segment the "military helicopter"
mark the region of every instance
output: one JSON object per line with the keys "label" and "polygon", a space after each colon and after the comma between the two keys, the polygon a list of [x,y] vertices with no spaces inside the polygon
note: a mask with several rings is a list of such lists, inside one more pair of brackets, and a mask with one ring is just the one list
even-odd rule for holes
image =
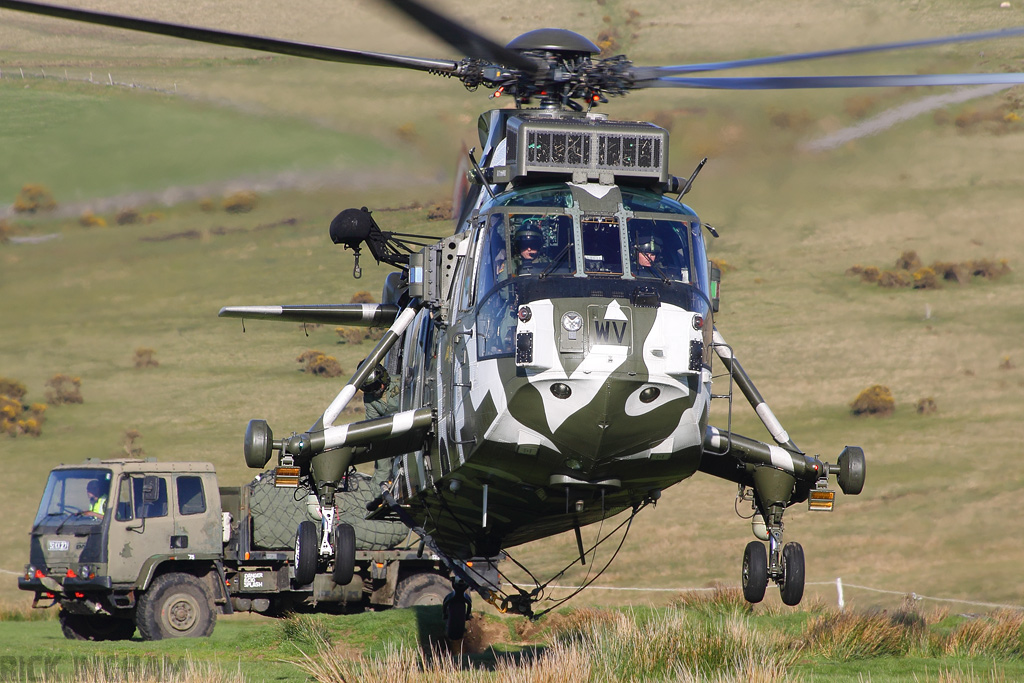
{"label": "military helicopter", "polygon": [[[691,74],[1022,35],[1024,28],[734,61],[670,66],[637,66],[624,56],[601,58],[594,42],[566,29],[531,30],[504,46],[413,0],[388,2],[466,56],[461,60],[431,59],[307,44],[17,0],[0,0],[0,8],[311,59],[417,70],[459,80],[469,91],[483,87],[514,105],[479,116],[480,158],[471,150],[471,184],[458,213],[454,234],[432,242],[381,229],[367,208],[343,210],[330,224],[331,241],[354,251],[356,277],[362,248],[396,270],[388,276],[381,303],[224,307],[222,317],[390,327],[313,426],[278,440],[263,419],[249,422],[243,450],[247,465],[262,470],[277,454],[277,485],[307,486],[320,501],[321,523],[304,522],[296,532],[295,581],[307,584],[318,570],[329,567],[338,584],[352,580],[354,545],[351,527],[335,524],[333,501],[353,466],[373,462],[382,473],[380,496],[368,506],[368,518],[398,518],[414,530],[450,569],[454,587],[444,606],[447,636],[457,638],[464,632],[472,589],[502,610],[532,615],[546,584],[506,590],[496,563],[506,548],[572,530],[582,563],[587,555],[579,529],[629,510],[628,522],[670,486],[701,472],[733,482],[754,513],[754,535],[742,554],[742,587],[746,600],[759,603],[773,580],[787,606],[802,601],[806,563],[800,543],[784,541],[784,511],[805,501],[813,512],[834,509],[833,479],[845,494],[859,494],[866,480],[864,450],[847,445],[832,464],[798,449],[714,324],[720,275],[707,258],[704,233],[718,234],[683,202],[706,159],[686,179],[669,173],[669,132],[648,122],[616,121],[594,110],[610,97],[645,88],[771,89],[1024,83],[1022,73],[722,78]],[[710,425],[710,401],[731,396],[737,386],[774,439],[769,444],[731,431]],[[368,402],[367,420],[335,424],[361,388]],[[712,357],[720,358],[726,392],[714,393]]]}

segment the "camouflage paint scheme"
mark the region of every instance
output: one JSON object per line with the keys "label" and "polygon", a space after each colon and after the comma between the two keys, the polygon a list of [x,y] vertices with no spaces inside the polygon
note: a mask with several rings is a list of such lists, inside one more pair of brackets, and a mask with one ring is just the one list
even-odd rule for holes
{"label": "camouflage paint scheme", "polygon": [[[428,368],[403,361],[403,409],[437,402],[437,440],[428,452],[402,456],[403,499],[441,546],[460,557],[495,555],[496,551],[594,522],[638,504],[656,492],[694,474],[700,462],[708,416],[710,381],[706,342],[710,304],[704,276],[697,283],[637,278],[628,273],[605,276],[569,273],[517,276],[476,297],[457,288],[452,301],[476,301],[454,315],[453,324],[437,331],[440,361]],[[579,226],[589,215],[621,216],[624,204],[618,187],[565,187],[544,191],[567,205],[542,210],[571,212],[581,204],[589,204],[590,212],[576,211],[576,239],[580,240]],[[689,251],[704,256],[699,220],[689,208],[660,196],[630,193],[633,205],[643,200],[691,226]],[[472,268],[487,264],[471,247],[483,248],[487,206],[465,240],[463,263],[454,280],[463,288],[474,286]],[[501,327],[532,338],[532,359],[517,359],[514,347],[487,351]],[[582,323],[575,339],[569,339],[561,322],[567,313]],[[429,334],[430,315],[422,311],[409,336]],[[634,293],[641,288],[657,293],[656,298],[636,305]],[[521,191],[511,198],[499,196],[490,203],[494,207],[525,199]],[[502,295],[512,306],[489,307],[490,300]],[[567,398],[556,397],[552,386],[572,387]],[[588,296],[553,296],[575,290]],[[516,315],[528,307],[530,319]],[[404,353],[416,352],[408,342]]]}

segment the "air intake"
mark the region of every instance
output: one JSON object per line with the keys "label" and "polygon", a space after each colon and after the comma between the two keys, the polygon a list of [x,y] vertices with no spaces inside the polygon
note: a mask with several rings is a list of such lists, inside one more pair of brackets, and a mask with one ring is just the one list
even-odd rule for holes
{"label": "air intake", "polygon": [[637,178],[661,183],[667,181],[668,132],[649,123],[574,119],[522,119],[514,117],[508,120],[506,140],[508,170],[513,178],[535,173],[569,174],[577,182],[593,181],[610,182],[614,179]]}

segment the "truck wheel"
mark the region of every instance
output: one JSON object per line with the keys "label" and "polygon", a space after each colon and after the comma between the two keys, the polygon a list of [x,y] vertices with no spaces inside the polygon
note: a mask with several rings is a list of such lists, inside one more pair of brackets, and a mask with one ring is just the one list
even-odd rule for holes
{"label": "truck wheel", "polygon": [[144,640],[157,640],[180,637],[207,637],[213,632],[216,619],[213,600],[202,580],[190,574],[168,573],[155,579],[148,590],[137,600],[136,623]]}
{"label": "truck wheel", "polygon": [[334,583],[340,586],[348,585],[353,580],[355,565],[356,541],[354,528],[348,524],[340,524],[335,528],[334,539],[334,552],[335,550],[333,577]]}
{"label": "truck wheel", "polygon": [[295,581],[298,586],[304,586],[313,582],[317,571],[319,551],[319,537],[316,524],[308,520],[300,523],[297,530],[295,542]]}
{"label": "truck wheel", "polygon": [[394,608],[405,608],[417,606],[424,606],[441,605],[446,597],[451,593],[451,586],[449,581],[437,574],[430,572],[414,574],[399,581],[395,591]]}
{"label": "truck wheel", "polygon": [[132,620],[99,615],[86,615],[70,614],[62,610],[58,617],[62,632],[66,638],[71,640],[102,641],[128,640],[134,635],[136,627]]}

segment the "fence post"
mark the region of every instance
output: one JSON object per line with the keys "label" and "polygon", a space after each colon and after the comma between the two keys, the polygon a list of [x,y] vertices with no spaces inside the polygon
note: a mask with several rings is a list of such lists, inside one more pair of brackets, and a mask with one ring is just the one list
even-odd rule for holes
{"label": "fence post", "polygon": [[836,577],[836,584],[838,600],[838,607],[840,612],[844,612],[845,605],[842,582],[841,577]]}

